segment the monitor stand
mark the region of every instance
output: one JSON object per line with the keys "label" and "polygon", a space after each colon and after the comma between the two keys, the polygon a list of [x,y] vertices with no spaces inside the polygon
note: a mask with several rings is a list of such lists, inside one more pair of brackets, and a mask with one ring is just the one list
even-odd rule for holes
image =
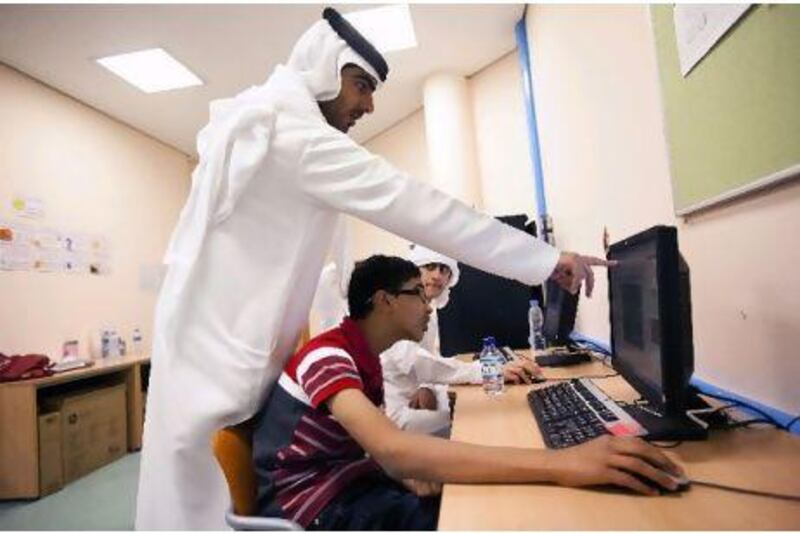
{"label": "monitor stand", "polygon": [[648,434],[643,437],[645,440],[660,441],[705,440],[708,435],[707,430],[684,415],[656,415],[653,411],[632,405],[622,407],[629,414],[647,430]]}

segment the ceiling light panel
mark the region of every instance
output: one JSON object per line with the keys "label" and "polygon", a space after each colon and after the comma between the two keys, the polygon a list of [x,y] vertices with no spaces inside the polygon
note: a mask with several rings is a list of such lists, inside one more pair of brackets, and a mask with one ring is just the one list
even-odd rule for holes
{"label": "ceiling light panel", "polygon": [[146,93],[152,93],[194,86],[202,85],[203,83],[196,75],[161,48],[154,48],[135,52],[101,58],[96,61],[104,67]]}
{"label": "ceiling light panel", "polygon": [[400,4],[347,13],[343,16],[368,40],[381,52],[387,52],[416,47],[417,43],[408,4]]}

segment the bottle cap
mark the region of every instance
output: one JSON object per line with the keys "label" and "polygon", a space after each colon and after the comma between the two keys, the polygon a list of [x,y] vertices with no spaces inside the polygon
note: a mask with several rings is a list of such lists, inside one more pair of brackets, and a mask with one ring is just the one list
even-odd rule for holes
{"label": "bottle cap", "polygon": [[483,338],[483,345],[485,346],[491,344],[491,345],[495,345],[496,343],[496,341],[494,337],[492,336],[488,336]]}
{"label": "bottle cap", "polygon": [[534,304],[538,306],[539,304],[539,300],[535,298],[530,300],[530,304],[532,305]]}

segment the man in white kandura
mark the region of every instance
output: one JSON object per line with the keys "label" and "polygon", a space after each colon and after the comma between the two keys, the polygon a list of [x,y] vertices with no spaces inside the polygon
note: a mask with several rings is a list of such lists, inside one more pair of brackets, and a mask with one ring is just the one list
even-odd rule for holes
{"label": "man in white kandura", "polygon": [[[412,245],[407,258],[419,267],[425,295],[433,308],[425,335],[419,343],[407,340],[399,341],[380,355],[384,380],[385,408],[386,414],[402,429],[442,436],[448,436],[450,427],[450,410],[447,384],[481,383],[482,379],[479,361],[465,362],[452,358],[441,357],[437,310],[445,307],[449,300],[451,288],[458,283],[460,272],[456,261],[420,245]],[[539,373],[539,368],[531,361],[521,358],[504,366],[504,378],[510,382],[530,382],[531,377]]]}
{"label": "man in white kandura", "polygon": [[298,341],[340,213],[347,213],[481,269],[534,286],[550,277],[574,291],[585,277],[592,287],[591,265],[607,265],[600,259],[565,253],[483,214],[396,169],[349,138],[345,133],[364,115],[373,111],[373,93],[389,72],[384,58],[334,10],[330,8],[297,42],[286,64],[277,66],[265,84],[245,90],[233,98],[210,103],[210,122],[197,136],[199,163],[192,176],[192,187],[164,258],[168,268],[156,308],[151,375],[144,432],[136,520],[136,529],[222,529],[229,498],[223,475],[212,454],[210,440],[215,430],[244,421],[256,413]]}

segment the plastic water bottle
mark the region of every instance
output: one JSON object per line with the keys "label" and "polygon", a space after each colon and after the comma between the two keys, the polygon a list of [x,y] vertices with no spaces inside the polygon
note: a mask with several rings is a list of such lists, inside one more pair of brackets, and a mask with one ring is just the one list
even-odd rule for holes
{"label": "plastic water bottle", "polygon": [[141,332],[139,328],[134,328],[132,332],[132,353],[135,355],[142,355],[143,351],[143,340]]}
{"label": "plastic water bottle", "polygon": [[110,346],[111,340],[111,331],[103,329],[101,335],[101,349],[100,353],[102,358],[106,358],[110,356],[110,352],[111,348]]}
{"label": "plastic water bottle", "polygon": [[483,339],[483,347],[480,356],[480,360],[482,379],[484,391],[490,396],[496,396],[502,394],[504,390],[503,363],[504,359],[500,351],[497,349],[494,337],[489,336]]}
{"label": "plastic water bottle", "polygon": [[543,314],[538,301],[539,300],[533,299],[530,302],[530,306],[528,315],[529,333],[528,341],[531,348],[532,353],[536,351],[543,350],[545,349],[545,339],[543,333]]}

